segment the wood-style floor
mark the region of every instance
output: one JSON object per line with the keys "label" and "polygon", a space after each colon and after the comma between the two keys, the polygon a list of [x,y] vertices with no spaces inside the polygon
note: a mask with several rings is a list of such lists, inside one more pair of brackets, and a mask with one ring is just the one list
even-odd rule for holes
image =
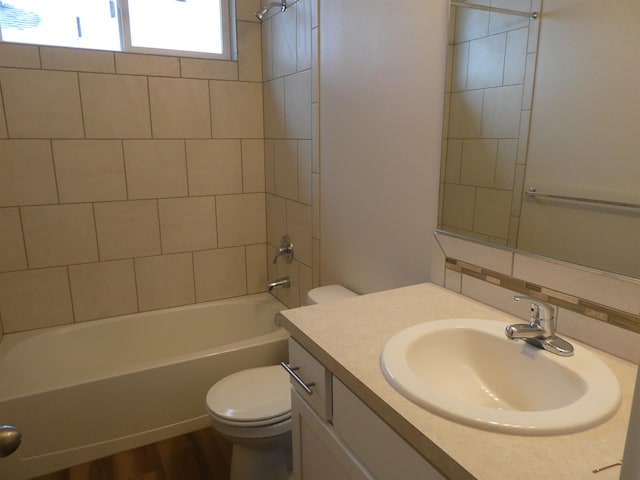
{"label": "wood-style floor", "polygon": [[211,427],[198,431],[120,453],[40,477],[33,480],[228,480],[231,454],[231,444],[219,436]]}

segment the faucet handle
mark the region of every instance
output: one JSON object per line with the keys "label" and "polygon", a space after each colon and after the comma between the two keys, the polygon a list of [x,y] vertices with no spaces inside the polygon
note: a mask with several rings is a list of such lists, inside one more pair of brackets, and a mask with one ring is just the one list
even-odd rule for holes
{"label": "faucet handle", "polygon": [[289,236],[285,234],[282,238],[280,244],[279,248],[277,250],[273,260],[273,264],[277,264],[278,257],[284,256],[286,262],[291,263],[293,259],[293,244]]}
{"label": "faucet handle", "polygon": [[511,298],[516,301],[527,301],[531,303],[531,325],[539,325],[542,320],[549,324],[547,328],[555,334],[555,307],[549,303],[527,296],[519,295],[515,295]]}

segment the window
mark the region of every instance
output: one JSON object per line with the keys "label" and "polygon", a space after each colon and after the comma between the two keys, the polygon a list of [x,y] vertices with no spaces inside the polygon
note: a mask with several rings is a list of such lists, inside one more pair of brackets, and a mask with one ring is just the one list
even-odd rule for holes
{"label": "window", "polygon": [[1,41],[84,48],[136,52],[163,53],[220,58],[230,58],[228,0],[0,0],[0,37]]}

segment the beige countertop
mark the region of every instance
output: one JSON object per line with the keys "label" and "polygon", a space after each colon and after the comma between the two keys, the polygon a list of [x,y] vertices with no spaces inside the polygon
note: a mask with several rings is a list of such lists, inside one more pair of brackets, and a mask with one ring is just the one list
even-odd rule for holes
{"label": "beige countertop", "polygon": [[431,320],[450,318],[485,318],[514,323],[514,317],[483,304],[429,283],[361,296],[327,304],[322,304],[285,311],[282,324],[296,340],[325,365],[366,404],[447,477],[454,480],[520,480],[546,478],[557,480],[617,480],[621,471],[618,466],[593,475],[592,470],[617,461],[622,457],[636,374],[636,366],[629,362],[596,350],[600,357],[618,377],[622,391],[622,404],[614,416],[605,423],[586,431],[564,435],[536,437],[496,433],[462,425],[430,413],[399,394],[385,379],[378,363],[384,344],[392,335],[409,326]]}

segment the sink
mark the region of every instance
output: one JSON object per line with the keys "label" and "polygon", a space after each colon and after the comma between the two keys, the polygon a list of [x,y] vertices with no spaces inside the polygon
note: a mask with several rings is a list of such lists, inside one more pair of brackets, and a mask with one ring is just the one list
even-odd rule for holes
{"label": "sink", "polygon": [[521,341],[515,342],[506,338],[504,333],[507,323],[493,320],[469,319],[448,319],[422,323],[398,332],[385,344],[381,357],[381,366],[384,376],[395,389],[413,402],[429,411],[456,422],[492,431],[522,435],[545,435],[569,433],[584,430],[602,423],[614,414],[620,402],[620,385],[614,373],[592,352],[574,342],[575,351],[573,357],[560,357]]}

